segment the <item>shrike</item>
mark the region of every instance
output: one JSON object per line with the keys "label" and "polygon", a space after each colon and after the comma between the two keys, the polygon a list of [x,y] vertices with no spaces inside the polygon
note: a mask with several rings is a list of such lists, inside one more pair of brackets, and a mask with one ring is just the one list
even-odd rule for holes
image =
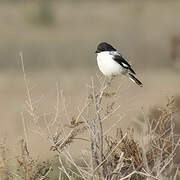
{"label": "shrike", "polygon": [[135,72],[131,67],[131,65],[123,58],[122,54],[109,44],[105,42],[101,42],[97,47],[97,49],[95,52],[97,55],[97,63],[100,70],[105,76],[115,76],[121,74],[126,76],[133,82],[142,87],[143,85],[135,76],[136,73]]}

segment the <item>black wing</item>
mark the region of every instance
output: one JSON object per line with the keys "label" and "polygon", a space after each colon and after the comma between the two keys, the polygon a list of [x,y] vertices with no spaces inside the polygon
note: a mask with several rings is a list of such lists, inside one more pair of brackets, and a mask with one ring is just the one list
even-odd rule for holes
{"label": "black wing", "polygon": [[113,54],[113,59],[123,67],[126,69],[128,69],[134,74],[136,74],[134,70],[132,69],[130,64],[120,55],[122,54],[115,54],[114,56]]}

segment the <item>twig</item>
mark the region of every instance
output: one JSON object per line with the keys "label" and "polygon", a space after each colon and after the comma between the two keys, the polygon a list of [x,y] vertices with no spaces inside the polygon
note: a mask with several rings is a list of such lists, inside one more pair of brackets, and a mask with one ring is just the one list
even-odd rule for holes
{"label": "twig", "polygon": [[157,180],[159,179],[151,175],[143,173],[144,172],[134,171],[133,172],[124,177],[118,180],[124,180],[130,178],[132,175],[137,174],[142,175],[146,177],[150,177]]}
{"label": "twig", "polygon": [[29,148],[28,137],[27,129],[25,124],[24,115],[22,111],[21,113],[21,117],[23,126],[25,139],[26,143],[27,149]]}
{"label": "twig", "polygon": [[69,180],[74,180],[72,179],[71,178],[65,168],[62,162],[60,155],[59,156],[59,161],[62,168],[59,167],[60,170],[65,173]]}
{"label": "twig", "polygon": [[127,135],[127,133],[125,133],[125,135],[121,138],[123,139],[120,139],[118,143],[116,145],[106,157],[95,169],[94,171],[98,171],[97,170],[101,165],[102,167],[102,165],[111,155],[116,149],[123,140]]}

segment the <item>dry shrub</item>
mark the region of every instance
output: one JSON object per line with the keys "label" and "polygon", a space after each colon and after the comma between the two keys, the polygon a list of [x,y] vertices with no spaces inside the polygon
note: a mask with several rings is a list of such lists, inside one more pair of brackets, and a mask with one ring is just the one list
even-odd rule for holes
{"label": "dry shrub", "polygon": [[[174,159],[177,148],[179,144],[179,139],[174,132],[174,122],[173,120],[176,110],[174,98],[169,98],[165,107],[158,108],[158,111],[149,116],[149,119],[145,121],[144,128],[146,130],[143,135],[142,141],[135,140],[134,129],[129,129],[124,134],[121,129],[117,127],[117,132],[115,137],[105,134],[103,124],[105,120],[112,117],[119,108],[119,105],[115,102],[113,97],[117,95],[117,92],[111,92],[111,81],[97,79],[99,80],[95,83],[93,79],[89,86],[89,94],[82,109],[79,109],[79,115],[71,117],[69,126],[65,125],[63,127],[59,128],[47,137],[52,144],[51,149],[56,152],[59,158],[60,166],[59,165],[60,173],[59,177],[65,174],[68,179],[76,178],[83,179],[105,179],[109,180],[120,179],[148,179],[146,178],[156,179],[163,178],[176,179],[177,173],[178,172],[175,168]],[[73,158],[69,150],[73,141],[75,143],[80,140],[86,140],[89,144],[89,150],[86,156],[87,160],[83,159],[85,166],[80,166]],[[49,124],[48,128],[55,126],[57,127],[58,121],[50,120],[53,124],[47,123]],[[87,140],[81,136],[83,132],[88,132]],[[72,165],[77,170],[76,174],[73,170],[69,170]],[[66,159],[68,163],[64,164],[62,158]],[[46,132],[42,133],[42,129],[40,134],[46,136]],[[69,133],[64,133],[65,129]],[[106,103],[107,98],[110,100]],[[32,112],[32,117],[35,117]],[[59,96],[57,90],[57,96]]]}
{"label": "dry shrub", "polygon": [[21,153],[17,158],[18,166],[16,175],[19,176],[20,179],[31,180],[37,180],[41,179],[43,180],[47,180],[49,179],[48,175],[50,172],[52,168],[50,162],[48,161],[40,162],[37,158],[36,160],[32,157],[31,157],[26,143],[24,139],[23,138],[20,142],[21,149]]}
{"label": "dry shrub", "polygon": [[[32,100],[32,96],[29,85],[25,74],[22,53],[21,55],[22,65],[27,93],[26,98],[26,110],[29,114],[34,125],[33,132],[36,132],[51,144],[51,148],[50,149],[54,151],[59,162],[59,179],[67,179],[71,180],[75,179],[94,180],[120,180],[129,179],[133,180],[162,179],[177,179],[178,170],[175,166],[174,161],[176,150],[179,144],[179,137],[175,135],[174,128],[174,118],[176,110],[174,98],[169,98],[166,106],[158,109],[158,114],[155,116],[150,116],[144,123],[142,139],[136,140],[134,135],[134,131],[131,127],[124,134],[118,126],[116,135],[112,136],[109,132],[117,126],[117,122],[113,123],[112,126],[105,130],[104,123],[107,119],[111,119],[116,113],[120,113],[120,106],[117,98],[118,88],[113,93],[111,87],[112,79],[110,80],[103,77],[97,76],[96,80],[91,79],[91,84],[88,85],[88,95],[82,108],[77,108],[77,115],[71,116],[67,113],[69,112],[65,102],[65,98],[57,84],[57,100],[53,117],[49,119],[44,115],[38,114],[38,105]],[[21,155],[18,159],[18,162],[23,171],[25,179],[46,179],[51,168],[46,168],[47,170],[45,176],[33,160],[31,160],[28,151],[28,132],[26,128],[26,120],[22,114],[23,125],[24,127],[25,141],[22,141],[22,151]],[[87,142],[86,154],[82,153],[81,159],[82,163],[77,162],[71,154],[70,148],[72,144],[83,140]],[[46,123],[46,127],[41,127],[42,118],[39,117],[44,117],[44,122]],[[70,124],[63,124],[63,120],[65,117]],[[36,177],[31,177],[32,174]],[[80,146],[79,150],[82,150]]]}
{"label": "dry shrub", "polygon": [[[141,171],[143,167],[142,149],[139,145],[134,139],[133,136],[133,129],[128,129],[126,136],[125,136],[120,128],[119,128],[115,137],[106,137],[107,149],[107,154],[112,151],[112,153],[111,157],[107,160],[106,165],[106,170],[108,173],[107,179],[119,179],[127,176],[133,178],[135,178],[141,179],[145,176],[141,176],[135,173],[133,174],[131,173],[136,170]],[[118,146],[117,147],[118,142],[120,142]],[[131,174],[133,176],[129,176]],[[116,149],[113,151],[111,150]]]}
{"label": "dry shrub", "polygon": [[9,169],[8,166],[7,151],[8,151],[7,148],[6,143],[6,139],[3,139],[1,143],[0,144],[0,180],[8,180],[9,175],[8,170]]}
{"label": "dry shrub", "polygon": [[[105,138],[108,145],[108,152],[112,150],[116,146],[119,141],[119,139],[123,139],[114,152],[113,152],[111,157],[107,163],[107,167],[112,175],[117,177],[114,179],[120,179],[125,176],[130,177],[130,179],[145,179],[148,177],[155,179],[160,179],[158,178],[166,179],[164,178],[172,179],[176,179],[177,171],[174,171],[175,165],[173,161],[175,157],[176,151],[179,144],[179,138],[175,135],[174,130],[174,125],[173,118],[176,111],[175,103],[174,98],[169,98],[166,106],[159,108],[157,112],[153,114],[150,114],[147,124],[148,129],[144,137],[146,140],[146,144],[140,145],[141,143],[140,141],[136,141],[133,135],[133,129],[127,131],[127,135],[123,140],[124,136],[120,128],[119,130],[118,128],[116,137],[112,138],[113,137]],[[117,170],[118,166],[118,173],[113,171]],[[108,178],[112,180],[112,177]]]}

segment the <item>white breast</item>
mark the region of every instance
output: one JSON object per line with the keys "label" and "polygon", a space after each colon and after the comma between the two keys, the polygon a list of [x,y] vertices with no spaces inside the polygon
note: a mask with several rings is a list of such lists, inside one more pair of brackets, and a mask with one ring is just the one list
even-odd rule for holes
{"label": "white breast", "polygon": [[121,65],[112,59],[113,55],[110,55],[109,52],[105,51],[105,52],[98,53],[97,58],[97,60],[98,66],[100,70],[104,75],[109,76],[121,74],[123,73],[124,69]]}

